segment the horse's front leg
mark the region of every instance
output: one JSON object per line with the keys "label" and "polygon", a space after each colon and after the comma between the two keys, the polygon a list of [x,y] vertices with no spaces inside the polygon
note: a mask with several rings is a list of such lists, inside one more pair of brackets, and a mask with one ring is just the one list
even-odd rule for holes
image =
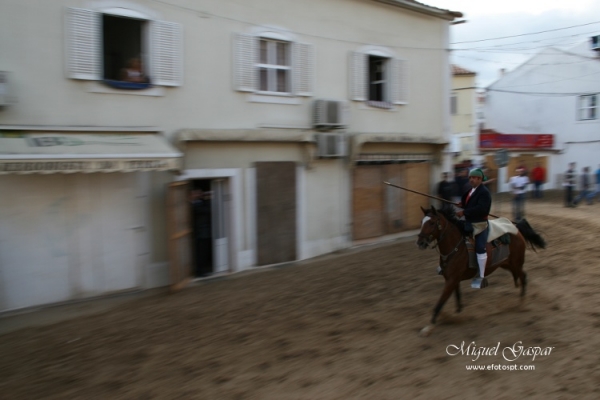
{"label": "horse's front leg", "polygon": [[442,294],[435,307],[433,315],[431,321],[431,325],[426,326],[419,332],[423,336],[429,336],[433,329],[436,322],[438,316],[445,303],[451,295],[453,291],[457,289],[460,281],[452,280],[446,280],[444,288]]}
{"label": "horse's front leg", "polygon": [[446,280],[444,288],[442,293],[434,309],[434,310],[431,322],[433,324],[435,324],[438,316],[445,303],[451,295],[453,291],[457,289],[458,282],[452,279],[450,280]]}
{"label": "horse's front leg", "polygon": [[456,301],[456,305],[457,307],[456,312],[459,313],[462,311],[463,307],[461,300],[460,283],[460,281],[456,286],[455,293]]}

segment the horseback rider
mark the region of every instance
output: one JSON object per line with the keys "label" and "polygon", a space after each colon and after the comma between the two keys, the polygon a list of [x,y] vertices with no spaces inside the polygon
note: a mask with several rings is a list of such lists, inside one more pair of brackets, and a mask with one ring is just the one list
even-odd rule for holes
{"label": "horseback rider", "polygon": [[464,193],[458,206],[463,209],[456,212],[456,217],[465,217],[465,232],[472,232],[475,240],[475,248],[479,269],[479,276],[473,279],[471,287],[475,288],[485,288],[488,284],[485,278],[485,269],[487,261],[487,256],[486,245],[489,231],[488,226],[488,217],[491,207],[492,200],[490,192],[483,183],[486,178],[483,172],[480,168],[474,168],[469,173],[469,182],[471,189]]}

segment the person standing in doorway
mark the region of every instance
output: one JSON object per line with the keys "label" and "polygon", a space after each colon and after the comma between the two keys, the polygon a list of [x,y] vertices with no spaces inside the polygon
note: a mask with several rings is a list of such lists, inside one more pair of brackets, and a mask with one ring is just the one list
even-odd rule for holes
{"label": "person standing in doorway", "polygon": [[573,191],[576,184],[576,162],[570,162],[568,170],[564,173],[563,185],[565,188],[565,207],[574,207],[573,202]]}
{"label": "person standing in doorway", "polygon": [[531,177],[533,181],[534,186],[533,197],[536,198],[542,198],[542,186],[545,182],[546,178],[546,170],[542,167],[540,162],[537,162],[531,173]]}
{"label": "person standing in doorway", "polygon": [[211,203],[209,193],[199,189],[194,189],[191,196],[193,238],[194,252],[193,250],[194,258],[195,272],[196,276],[204,276],[209,275],[212,271],[212,237],[211,214]]}
{"label": "person standing in doorway", "polygon": [[529,183],[529,180],[525,173],[525,170],[521,168],[517,168],[516,171],[517,175],[511,177],[509,183],[513,196],[513,217],[515,222],[520,221],[524,216],[524,208],[526,188]]}

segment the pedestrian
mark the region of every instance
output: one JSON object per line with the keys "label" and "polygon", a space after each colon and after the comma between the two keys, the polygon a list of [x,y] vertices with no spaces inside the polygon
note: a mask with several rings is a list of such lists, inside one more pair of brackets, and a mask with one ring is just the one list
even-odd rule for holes
{"label": "pedestrian", "polygon": [[542,167],[540,162],[537,162],[535,168],[531,172],[531,177],[534,185],[533,198],[542,198],[542,186],[545,182],[546,178],[546,170]]}
{"label": "pedestrian", "polygon": [[468,169],[464,168],[460,168],[457,173],[455,180],[458,192],[456,196],[461,197],[464,192],[470,188],[469,184]]}
{"label": "pedestrian", "polygon": [[525,170],[521,168],[517,168],[516,171],[517,175],[513,176],[509,181],[509,185],[511,189],[513,196],[513,217],[515,222],[520,221],[524,216],[524,208],[526,188],[529,183],[529,179],[525,174]]}
{"label": "pedestrian", "polygon": [[[445,171],[442,175],[442,180],[438,183],[437,192],[437,196],[444,200],[448,202],[452,202],[453,196],[456,191],[454,187],[455,183],[449,180],[449,173]],[[440,206],[445,207],[448,203],[442,201]]]}
{"label": "pedestrian", "polygon": [[576,163],[572,161],[569,165],[568,170],[564,173],[563,185],[565,189],[565,207],[574,207],[573,202],[573,191],[576,184]]}
{"label": "pedestrian", "polygon": [[592,198],[593,194],[590,190],[591,185],[589,173],[590,169],[589,167],[583,167],[581,176],[580,180],[581,184],[581,189],[578,196],[573,200],[573,206],[577,206],[580,201],[586,198],[588,205],[592,204]]}
{"label": "pedestrian", "polygon": [[488,235],[488,217],[491,209],[492,199],[490,192],[482,183],[486,178],[482,170],[478,168],[469,171],[469,181],[471,189],[465,192],[462,197],[459,206],[462,210],[456,212],[456,217],[465,217],[465,231],[472,232],[475,242],[475,249],[479,270],[479,276],[473,279],[471,286],[474,288],[484,288],[488,286],[485,276],[485,269],[487,262],[487,256],[486,247]]}

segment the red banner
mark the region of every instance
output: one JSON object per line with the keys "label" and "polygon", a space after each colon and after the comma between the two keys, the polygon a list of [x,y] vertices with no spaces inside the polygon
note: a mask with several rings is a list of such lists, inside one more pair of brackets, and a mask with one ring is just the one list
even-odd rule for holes
{"label": "red banner", "polygon": [[480,148],[485,149],[496,149],[500,148],[515,149],[549,149],[553,148],[554,142],[554,134],[510,134],[488,133],[480,133]]}

